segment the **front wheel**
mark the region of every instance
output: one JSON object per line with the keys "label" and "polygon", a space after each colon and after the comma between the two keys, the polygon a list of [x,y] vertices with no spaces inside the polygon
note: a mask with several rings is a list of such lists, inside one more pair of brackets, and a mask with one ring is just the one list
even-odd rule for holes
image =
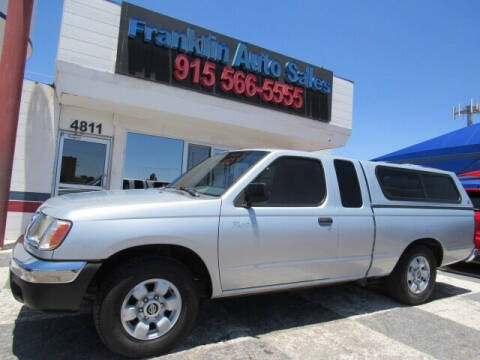
{"label": "front wheel", "polygon": [[392,273],[387,280],[387,286],[392,297],[404,303],[411,305],[418,305],[428,300],[434,290],[436,278],[436,260],[432,251],[427,246],[419,245],[411,248],[402,256]]}
{"label": "front wheel", "polygon": [[198,311],[198,300],[192,276],[184,266],[173,259],[145,256],[134,260],[114,271],[102,282],[99,293],[94,304],[94,321],[101,339],[110,350],[121,355],[131,357],[148,357],[164,353],[176,344],[188,331],[192,327]]}

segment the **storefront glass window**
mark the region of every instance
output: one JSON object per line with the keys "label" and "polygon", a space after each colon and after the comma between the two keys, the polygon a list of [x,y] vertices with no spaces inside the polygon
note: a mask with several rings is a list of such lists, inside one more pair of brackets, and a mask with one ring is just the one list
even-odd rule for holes
{"label": "storefront glass window", "polygon": [[124,169],[123,189],[159,187],[166,185],[176,178],[181,175],[182,170],[183,150],[183,141],[179,140],[156,136],[133,133],[127,133],[127,139]]}

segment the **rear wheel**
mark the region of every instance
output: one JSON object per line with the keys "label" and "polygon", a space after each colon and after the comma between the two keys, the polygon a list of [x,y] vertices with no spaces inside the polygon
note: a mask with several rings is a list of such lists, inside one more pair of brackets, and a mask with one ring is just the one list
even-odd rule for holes
{"label": "rear wheel", "polygon": [[131,357],[148,357],[161,354],[167,351],[176,344],[192,327],[198,311],[198,297],[196,293],[192,275],[182,264],[172,259],[161,257],[144,256],[133,260],[112,272],[100,285],[100,291],[94,304],[94,321],[101,339],[110,350],[121,355]]}
{"label": "rear wheel", "polygon": [[407,304],[414,305],[420,304],[428,300],[434,290],[436,278],[436,260],[432,251],[427,246],[419,245],[411,248],[402,256],[392,273],[387,280],[387,285],[391,296],[400,301]]}

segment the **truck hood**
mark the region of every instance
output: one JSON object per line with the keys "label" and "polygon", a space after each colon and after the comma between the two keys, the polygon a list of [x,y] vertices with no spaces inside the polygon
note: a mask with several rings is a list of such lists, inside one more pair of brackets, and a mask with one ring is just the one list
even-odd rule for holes
{"label": "truck hood", "polygon": [[99,191],[64,195],[52,198],[46,201],[38,210],[56,218],[76,221],[80,220],[123,219],[190,216],[218,216],[220,208],[220,198],[215,198],[204,196],[194,197],[185,192],[173,189],[141,189],[137,190],[125,190]]}

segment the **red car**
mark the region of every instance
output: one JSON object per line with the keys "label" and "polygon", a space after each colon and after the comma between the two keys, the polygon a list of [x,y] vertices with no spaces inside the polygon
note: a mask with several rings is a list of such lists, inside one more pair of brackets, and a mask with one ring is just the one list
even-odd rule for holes
{"label": "red car", "polygon": [[[465,189],[469,196],[472,202],[475,212],[475,230],[474,241],[475,247],[480,253],[480,188],[465,188]],[[478,255],[472,262],[480,263],[480,259]]]}

